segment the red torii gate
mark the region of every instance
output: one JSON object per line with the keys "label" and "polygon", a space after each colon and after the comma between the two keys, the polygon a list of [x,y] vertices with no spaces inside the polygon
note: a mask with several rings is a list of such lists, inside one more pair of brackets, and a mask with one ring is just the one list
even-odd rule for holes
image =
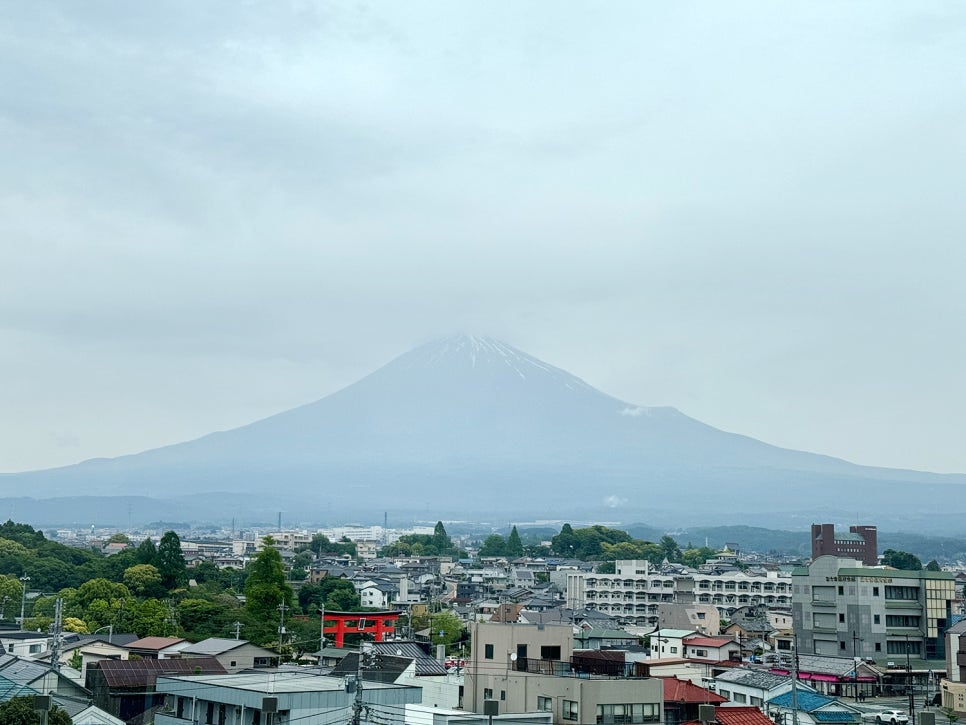
{"label": "red torii gate", "polygon": [[317,610],[322,618],[322,634],[334,634],[336,647],[341,649],[344,645],[344,638],[346,633],[362,633],[374,635],[374,641],[380,642],[384,640],[386,635],[391,635],[395,633],[395,625],[400,615],[400,611],[380,611],[358,612],[326,611]]}

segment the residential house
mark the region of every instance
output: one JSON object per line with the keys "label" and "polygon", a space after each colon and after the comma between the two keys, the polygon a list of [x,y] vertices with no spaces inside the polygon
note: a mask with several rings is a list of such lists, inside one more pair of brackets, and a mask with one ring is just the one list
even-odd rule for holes
{"label": "residential house", "polygon": [[[114,633],[107,635],[68,635],[63,638],[60,649],[59,660],[62,665],[70,665],[78,654],[81,659],[79,671],[79,683],[83,684],[86,680],[86,668],[90,663],[106,659],[128,659],[130,653],[126,645],[139,639],[136,634]],[[52,652],[48,651],[38,660],[49,662],[52,656]]]}
{"label": "residential house", "polygon": [[689,629],[707,635],[715,636],[719,634],[721,616],[717,607],[711,604],[693,602],[689,604],[670,602],[664,602],[657,605],[658,620],[663,627],[674,629]]}
{"label": "residential house", "polygon": [[[167,696],[164,709],[153,717],[155,725],[288,725],[293,722],[302,725],[327,725],[351,720],[355,691],[344,678],[320,675],[307,676],[299,672],[280,672],[276,673],[253,673],[224,676],[211,675],[158,677],[157,692]],[[405,721],[405,705],[420,703],[422,692],[419,688],[367,681],[363,689],[363,700],[370,717],[386,725],[402,725]]]}
{"label": "residential house", "polygon": [[698,634],[692,630],[661,629],[649,634],[650,654],[649,659],[685,658],[685,652],[684,639]]}
{"label": "residential house", "polygon": [[698,635],[689,635],[682,640],[683,656],[687,659],[712,663],[729,662],[740,662],[740,655],[739,644],[734,639],[727,637],[710,637]]}
{"label": "residential house", "polygon": [[716,705],[727,702],[727,698],[705,688],[696,685],[689,680],[673,677],[661,678],[663,686],[663,722],[667,725],[678,725],[698,719],[698,706],[702,704]]}
{"label": "residential house", "polygon": [[213,657],[220,662],[227,672],[233,673],[248,669],[277,666],[280,658],[276,652],[253,644],[245,640],[220,638],[212,637],[180,650],[181,658]]}
{"label": "residential house", "polygon": [[[363,679],[421,688],[423,704],[445,708],[457,708],[462,706],[463,675],[449,672],[443,663],[429,655],[423,644],[413,641],[372,642],[367,667],[363,671]],[[332,671],[333,676],[354,674],[358,667],[358,653],[353,652],[348,654]]]}
{"label": "residential house", "polygon": [[218,674],[228,674],[215,658],[171,659],[107,660],[91,663],[87,670],[86,686],[92,695],[94,705],[132,725],[150,721],[153,712],[162,706],[165,696],[156,692],[156,682],[160,675],[181,674],[185,675]]}
{"label": "residential house", "polygon": [[88,693],[76,680],[69,668],[54,669],[50,664],[3,653],[0,657],[0,690],[7,694],[2,699],[8,699],[19,694],[42,694],[57,693],[67,697],[87,698]]}
{"label": "residential house", "polygon": [[180,651],[192,645],[189,641],[183,638],[173,637],[146,637],[127,644],[129,655],[135,655],[142,659],[167,659],[180,657]]}
{"label": "residential house", "polygon": [[[764,703],[791,690],[793,681],[791,676],[772,673],[764,670],[739,667],[719,674],[707,681],[708,687],[737,705],[748,704],[763,708]],[[798,683],[798,692],[815,692],[814,688],[804,683]]]}
{"label": "residential house", "polygon": [[[837,699],[812,692],[797,691],[796,693],[787,692],[773,698],[766,703],[766,709],[777,722],[790,723],[797,719],[798,725],[853,725],[861,722],[861,711]],[[792,713],[797,711],[797,717],[793,718]]]}
{"label": "residential house", "polygon": [[592,629],[580,629],[574,636],[575,648],[598,650],[605,648],[621,648],[639,645],[638,637],[619,629]]}
{"label": "residential house", "polygon": [[[714,718],[713,722],[717,725],[774,725],[773,721],[766,716],[761,710],[755,707],[722,705],[714,707]],[[687,725],[699,725],[698,721],[693,721]]]}
{"label": "residential house", "polygon": [[5,652],[9,654],[27,658],[40,656],[48,650],[50,642],[50,635],[46,633],[25,631],[0,631],[0,644]]}

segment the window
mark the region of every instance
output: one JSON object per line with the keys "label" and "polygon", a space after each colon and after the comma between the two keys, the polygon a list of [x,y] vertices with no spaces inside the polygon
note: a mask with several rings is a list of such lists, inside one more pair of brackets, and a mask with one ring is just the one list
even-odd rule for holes
{"label": "window", "polygon": [[659,720],[658,705],[650,703],[636,703],[634,704],[606,704],[598,705],[596,709],[596,723],[635,723],[654,722]]}
{"label": "window", "polygon": [[704,620],[705,618],[705,613],[703,612],[698,612],[697,614],[697,618],[700,620]]}
{"label": "window", "polygon": [[561,656],[561,647],[559,646],[541,646],[540,657],[544,660],[560,660]]}
{"label": "window", "polygon": [[579,717],[578,712],[578,704],[576,701],[564,700],[562,702],[562,718],[565,720],[577,721]]}
{"label": "window", "polygon": [[885,586],[885,599],[890,600],[918,600],[918,588],[909,586]]}
{"label": "window", "polygon": [[719,689],[719,694],[723,697],[730,699],[731,697],[731,693],[729,690],[723,689]]}
{"label": "window", "polygon": [[845,622],[845,614],[843,613],[839,613],[838,616],[838,620],[841,624]]}
{"label": "window", "polygon": [[537,705],[536,709],[539,711],[552,712],[552,698],[541,696],[537,696]]}
{"label": "window", "polygon": [[501,701],[505,701],[506,699],[506,692],[505,690],[501,690],[500,693],[500,699]]}
{"label": "window", "polygon": [[840,641],[840,645],[839,649],[841,650],[845,650],[846,648],[846,644],[844,641]]}
{"label": "window", "polygon": [[876,642],[875,645],[875,651],[877,652],[881,652],[881,644],[880,642]]}
{"label": "window", "polygon": [[747,697],[745,693],[741,693],[735,692],[732,700],[736,703],[741,703],[743,704],[747,702]]}
{"label": "window", "polygon": [[874,614],[873,617],[873,623],[876,624],[880,624],[880,615],[878,614]]}
{"label": "window", "polygon": [[483,696],[485,700],[489,700],[493,698],[493,690],[490,688],[484,688],[483,692]]}
{"label": "window", "polygon": [[763,703],[762,698],[751,696],[750,699],[750,703],[752,706],[761,707]]}
{"label": "window", "polygon": [[844,586],[841,585],[837,587],[837,589],[838,595],[843,596],[844,594]]}
{"label": "window", "polygon": [[29,654],[35,654],[41,652],[41,644],[30,644],[28,648]]}
{"label": "window", "polygon": [[872,588],[872,595],[875,596],[879,596],[879,587],[875,586],[873,587]]}
{"label": "window", "polygon": [[669,649],[670,653],[675,654],[677,654],[678,650],[679,649],[675,646],[671,646],[673,647],[669,647]]}
{"label": "window", "polygon": [[494,659],[494,644],[484,644],[484,659]]}
{"label": "window", "polygon": [[708,655],[708,650],[704,649],[695,649],[694,652],[694,656],[701,657],[707,657]]}

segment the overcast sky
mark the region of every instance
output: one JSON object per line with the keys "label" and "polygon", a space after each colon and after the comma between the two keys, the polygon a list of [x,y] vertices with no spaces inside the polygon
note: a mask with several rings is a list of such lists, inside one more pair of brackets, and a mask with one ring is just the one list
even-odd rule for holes
{"label": "overcast sky", "polygon": [[966,223],[966,5],[952,2],[413,2],[31,2],[5,4],[0,46],[0,471],[29,470],[143,450],[240,425],[331,393],[421,342],[456,332],[494,336],[581,377],[603,391],[638,405],[671,405],[707,423],[773,443],[874,465],[966,472]]}

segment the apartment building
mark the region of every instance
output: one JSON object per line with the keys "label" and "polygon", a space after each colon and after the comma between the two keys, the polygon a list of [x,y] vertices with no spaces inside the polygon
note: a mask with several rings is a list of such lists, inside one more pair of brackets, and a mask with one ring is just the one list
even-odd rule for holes
{"label": "apartment building", "polygon": [[624,624],[661,626],[659,612],[661,603],[691,604],[695,603],[713,605],[724,615],[728,616],[737,609],[748,605],[787,608],[791,605],[791,578],[775,571],[756,574],[733,571],[721,573],[702,573],[696,572],[667,574],[653,568],[648,561],[620,560],[615,563],[615,574],[603,574],[574,571],[564,572],[568,606],[592,608],[608,614]]}

